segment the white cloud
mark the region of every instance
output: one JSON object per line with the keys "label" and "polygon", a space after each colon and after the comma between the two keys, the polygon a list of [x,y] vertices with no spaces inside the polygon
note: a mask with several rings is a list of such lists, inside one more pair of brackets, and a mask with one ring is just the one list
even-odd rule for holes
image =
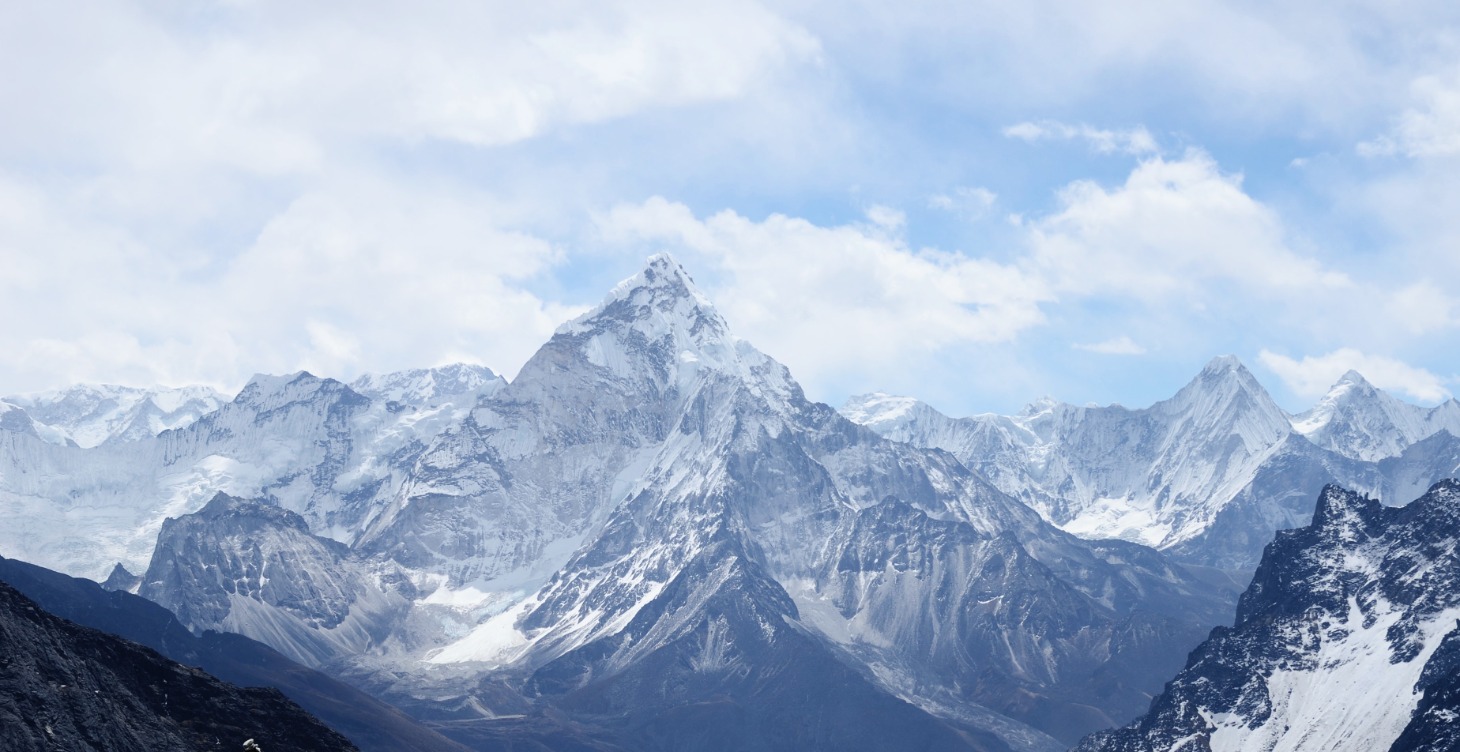
{"label": "white cloud", "polygon": [[306,169],[340,137],[441,138],[475,144],[502,144],[530,137],[558,124],[599,121],[654,107],[733,98],[762,85],[781,68],[818,60],[819,44],[808,32],[753,1],[719,0],[687,6],[650,0],[568,1],[538,11],[518,3],[435,0],[427,8],[386,3],[252,3],[193,12],[130,1],[95,8],[62,1],[10,11],[0,55],[8,70],[28,72],[0,83],[0,98],[32,105],[8,112],[5,133],[59,148],[126,149],[126,156],[149,166],[175,160],[222,161],[253,172]]}
{"label": "white cloud", "polygon": [[1393,330],[1402,331],[1412,335],[1421,335],[1450,329],[1460,324],[1460,301],[1428,279],[1388,292],[1384,295],[1378,308],[1382,321]]}
{"label": "white cloud", "polygon": [[1460,68],[1443,75],[1427,75],[1417,78],[1409,87],[1412,104],[1399,115],[1390,132],[1370,141],[1360,143],[1357,148],[1360,155],[1372,157],[1398,154],[1413,158],[1454,156],[1460,153]]}
{"label": "white cloud", "polygon": [[460,187],[432,190],[359,178],[316,188],[297,199],[269,221],[254,241],[225,263],[192,269],[110,227],[72,223],[39,193],[0,180],[0,207],[19,206],[24,212],[0,211],[0,251],[24,263],[8,264],[0,276],[0,318],[25,324],[0,328],[0,347],[13,354],[3,373],[9,389],[43,388],[74,381],[177,384],[201,381],[235,389],[250,373],[307,370],[344,378],[360,372],[436,364],[460,353],[510,374],[577,308],[549,304],[522,289],[525,281],[547,273],[562,260],[560,252],[541,240],[504,228],[492,200]]}
{"label": "white cloud", "polygon": [[1259,4],[1212,0],[1162,4],[1133,0],[1087,3],[1039,0],[1014,4],[984,1],[887,5],[864,1],[824,5],[826,13],[857,20],[817,27],[831,55],[855,51],[853,61],[873,74],[924,87],[983,111],[1059,113],[1067,119],[1090,116],[1085,113],[1153,109],[1250,133],[1274,126],[1286,132],[1326,133],[1351,138],[1353,124],[1372,118],[1374,103],[1390,101],[1409,79],[1438,59],[1454,59],[1455,5],[1438,0],[1392,3],[1333,4],[1305,1]]}
{"label": "white cloud", "polygon": [[1049,120],[1035,122],[1025,122],[1006,127],[1003,132],[1006,137],[1021,139],[1031,143],[1043,140],[1077,140],[1085,142],[1091,149],[1101,154],[1120,153],[1134,155],[1154,154],[1160,150],[1153,136],[1142,125],[1126,130],[1099,129],[1086,124],[1073,125]]}
{"label": "white cloud", "polygon": [[1141,355],[1146,353],[1146,349],[1134,341],[1126,334],[1119,337],[1092,344],[1074,344],[1073,348],[1101,354],[1114,355]]}
{"label": "white cloud", "polygon": [[868,228],[855,225],[823,227],[795,218],[775,214],[758,223],[729,210],[701,219],[683,205],[657,197],[641,204],[620,205],[600,218],[599,225],[604,240],[636,248],[668,249],[683,256],[689,267],[705,269],[712,297],[737,332],[785,363],[811,387],[843,373],[905,368],[907,358],[922,356],[953,344],[1005,342],[1045,320],[1038,304],[1049,297],[1043,284],[1015,267],[951,253],[913,249],[883,227]]}
{"label": "white cloud", "polygon": [[1081,296],[1130,296],[1150,302],[1165,301],[1199,307],[1213,294],[1213,283],[1230,283],[1249,293],[1290,299],[1296,295],[1312,295],[1352,287],[1351,279],[1289,249],[1280,217],[1243,191],[1240,177],[1222,173],[1213,159],[1201,151],[1190,151],[1179,160],[1152,158],[1135,167],[1124,184],[1111,190],[1089,181],[1074,182],[1062,191],[1060,211],[1031,223],[1032,263],[1056,289]]}
{"label": "white cloud", "polygon": [[865,213],[869,221],[886,231],[896,232],[902,229],[906,223],[906,212],[889,207],[880,205],[873,205],[868,208]]}
{"label": "white cloud", "polygon": [[[0,346],[12,355],[0,368],[4,389],[42,388],[76,380],[171,383],[205,381],[229,388],[254,371],[318,370],[331,375],[427,364],[462,354],[509,373],[575,308],[549,304],[523,289],[561,263],[563,252],[522,231],[525,216],[584,214],[581,208],[518,198],[524,190],[472,162],[501,145],[643,113],[753,99],[822,61],[818,42],[808,31],[754,0],[714,0],[689,6],[652,0],[568,1],[543,7],[489,0],[430,0],[423,6],[368,2],[194,4],[60,0],[0,10],[0,86],[0,255]],[[584,172],[548,179],[553,197],[571,193]]]}
{"label": "white cloud", "polygon": [[1340,348],[1324,355],[1316,356],[1305,356],[1300,360],[1263,349],[1259,355],[1260,362],[1279,377],[1296,395],[1311,399],[1320,397],[1349,370],[1357,371],[1378,388],[1401,392],[1421,401],[1438,402],[1450,396],[1444,380],[1429,371],[1386,356],[1370,355],[1353,348]]}
{"label": "white cloud", "polygon": [[928,199],[929,207],[960,215],[971,220],[981,219],[988,215],[999,198],[996,193],[984,187],[958,186],[951,193],[935,194]]}

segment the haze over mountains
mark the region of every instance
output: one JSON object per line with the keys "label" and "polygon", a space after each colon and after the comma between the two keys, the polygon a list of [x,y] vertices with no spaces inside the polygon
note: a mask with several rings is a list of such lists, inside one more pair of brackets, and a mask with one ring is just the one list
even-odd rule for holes
{"label": "haze over mountains", "polygon": [[101,388],[8,403],[0,417],[0,516],[0,553],[83,576],[138,573],[137,593],[171,609],[190,630],[232,630],[379,694],[468,746],[525,745],[586,749],[1064,749],[1089,733],[1136,719],[1214,626],[1228,622],[1239,591],[1277,530],[1307,524],[1320,489],[1334,481],[1399,504],[1460,468],[1460,408],[1453,401],[1429,410],[1394,400],[1351,373],[1312,412],[1286,415],[1235,358],[1217,358],[1174,397],[1144,410],[1037,403],[1020,415],[951,419],[912,399],[868,395],[837,410],[808,401],[786,368],[738,337],[674,259],[658,255],[594,309],[559,328],[510,383],[479,366],[454,366],[364,377],[349,385],[307,373],[255,377],[235,398],[152,432],[135,406],[186,403],[157,393],[89,410]]}

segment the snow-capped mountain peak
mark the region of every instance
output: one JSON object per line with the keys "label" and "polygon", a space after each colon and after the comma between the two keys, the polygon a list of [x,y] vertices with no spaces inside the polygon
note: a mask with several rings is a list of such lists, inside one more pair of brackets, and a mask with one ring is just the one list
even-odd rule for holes
{"label": "snow-capped mountain peak", "polygon": [[728,327],[707,296],[701,292],[685,269],[669,254],[658,254],[649,258],[644,269],[616,285],[597,307],[562,325],[556,330],[560,334],[583,334],[597,329],[605,319],[632,322],[643,329],[656,329],[661,332],[678,324],[685,324],[698,335],[728,337]]}
{"label": "snow-capped mountain peak", "polygon": [[1240,601],[1234,626],[1216,628],[1137,724],[1091,737],[1079,749],[1085,752],[1130,752],[1153,749],[1406,750],[1455,749],[1460,737],[1456,730],[1455,666],[1460,648],[1460,603],[1455,585],[1460,569],[1455,543],[1460,531],[1460,485],[1453,480],[1436,483],[1424,496],[1398,509],[1332,485],[1322,489],[1311,526],[1279,532]]}
{"label": "snow-capped mountain peak", "polygon": [[1357,372],[1351,370],[1344,374],[1312,409],[1291,418],[1293,429],[1319,446],[1359,460],[1374,461],[1398,455],[1407,447],[1441,430],[1460,436],[1460,407],[1453,400],[1433,408],[1427,408],[1403,402],[1373,385]]}
{"label": "snow-capped mountain peak", "polygon": [[1168,400],[1158,403],[1153,408],[1169,414],[1182,413],[1189,416],[1195,427],[1209,426],[1214,427],[1225,422],[1242,421],[1246,426],[1230,426],[1256,431],[1266,440],[1286,434],[1289,429],[1287,416],[1245,366],[1234,355],[1213,358],[1195,378]]}
{"label": "snow-capped mountain peak", "polygon": [[[542,352],[575,351],[592,365],[617,377],[639,382],[648,376],[659,390],[674,390],[683,397],[691,393],[700,374],[707,371],[727,375],[745,382],[753,391],[771,396],[771,402],[780,402],[798,391],[785,368],[731,334],[727,323],[681,265],[666,253],[651,257],[642,271],[618,284],[599,306],[560,327]],[[523,369],[522,377],[543,364],[537,355]]]}
{"label": "snow-capped mountain peak", "polygon": [[1034,402],[1017,416],[981,415],[954,420],[915,400],[874,395],[852,400],[842,414],[889,438],[948,451],[990,478],[997,486],[1037,509],[1046,519],[1080,536],[1125,538],[1164,548],[1199,536],[1254,473],[1293,434],[1288,418],[1236,356],[1215,357],[1173,397],[1141,410],[1114,405],[1082,407],[1047,399]]}

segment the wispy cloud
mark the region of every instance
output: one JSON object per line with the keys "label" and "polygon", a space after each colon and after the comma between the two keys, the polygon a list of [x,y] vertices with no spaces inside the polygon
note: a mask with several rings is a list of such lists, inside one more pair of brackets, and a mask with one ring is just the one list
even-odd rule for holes
{"label": "wispy cloud", "polygon": [[1460,67],[1443,75],[1428,75],[1417,78],[1409,87],[1411,104],[1398,116],[1389,132],[1359,144],[1357,150],[1360,155],[1370,157],[1401,155],[1412,158],[1445,157],[1460,154]]}
{"label": "wispy cloud", "polygon": [[935,194],[928,199],[929,207],[949,212],[974,220],[981,219],[990,213],[998,199],[997,194],[985,187],[960,186],[947,193]]}
{"label": "wispy cloud", "polygon": [[1141,355],[1147,353],[1146,349],[1134,341],[1129,336],[1123,335],[1115,338],[1092,344],[1076,344],[1072,346],[1076,349],[1108,355]]}
{"label": "wispy cloud", "polygon": [[1074,125],[1051,120],[1034,122],[1023,122],[1003,128],[1003,134],[1007,137],[1023,140],[1030,143],[1047,140],[1068,141],[1074,140],[1084,142],[1092,149],[1101,154],[1119,153],[1131,155],[1146,155],[1158,152],[1159,148],[1154,138],[1144,126],[1121,130],[1101,129],[1085,124]]}

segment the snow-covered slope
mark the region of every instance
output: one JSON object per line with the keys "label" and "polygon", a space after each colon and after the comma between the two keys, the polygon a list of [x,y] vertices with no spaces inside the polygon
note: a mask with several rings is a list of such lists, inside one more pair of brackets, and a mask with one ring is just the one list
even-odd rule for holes
{"label": "snow-covered slope", "polygon": [[1321,493],[1311,527],[1281,533],[1268,549],[1250,587],[1239,602],[1235,626],[1215,630],[1137,724],[1089,739],[1079,748],[1092,751],[1171,749],[1340,751],[1345,750],[1453,749],[1457,742],[1454,673],[1460,649],[1460,482],[1444,481],[1404,508],[1392,508],[1334,486]]}
{"label": "snow-covered slope", "polygon": [[62,390],[4,397],[3,401],[25,409],[36,425],[38,433],[47,440],[62,444],[73,443],[86,449],[110,440],[131,441],[152,437],[164,431],[185,427],[225,403],[227,398],[210,387],[198,386],[146,389],[109,385],[77,385]]}

